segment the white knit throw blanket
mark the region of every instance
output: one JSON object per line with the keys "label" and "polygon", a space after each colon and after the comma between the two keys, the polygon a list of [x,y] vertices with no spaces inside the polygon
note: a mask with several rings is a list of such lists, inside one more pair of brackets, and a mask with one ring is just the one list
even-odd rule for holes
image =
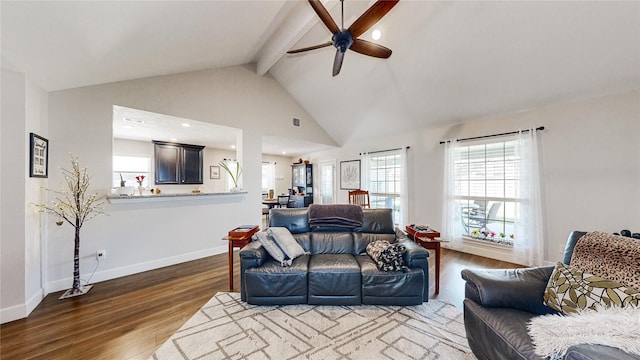
{"label": "white knit throw blanket", "polygon": [[533,318],[528,325],[529,334],[533,340],[536,354],[553,359],[558,359],[563,357],[570,346],[581,344],[596,344],[609,346],[620,349],[628,353],[640,356],[640,308],[631,306],[621,307],[601,308],[597,311],[589,310],[583,310],[579,314],[563,315],[546,315]]}

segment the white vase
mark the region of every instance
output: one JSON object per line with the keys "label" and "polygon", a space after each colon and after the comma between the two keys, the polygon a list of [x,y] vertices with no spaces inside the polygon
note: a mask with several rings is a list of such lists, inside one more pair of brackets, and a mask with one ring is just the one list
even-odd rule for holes
{"label": "white vase", "polygon": [[230,190],[231,193],[236,193],[241,191],[241,189],[239,187],[235,186],[233,187],[231,187]]}
{"label": "white vase", "polygon": [[139,196],[140,195],[142,196],[144,192],[144,190],[145,190],[143,186],[139,186],[138,189]]}

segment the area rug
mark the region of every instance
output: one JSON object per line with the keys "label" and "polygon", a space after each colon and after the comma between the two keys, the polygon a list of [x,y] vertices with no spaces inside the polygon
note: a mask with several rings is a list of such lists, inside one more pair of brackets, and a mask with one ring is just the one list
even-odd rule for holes
{"label": "area rug", "polygon": [[156,360],[191,359],[368,359],[475,359],[467,345],[461,311],[453,305],[433,300],[418,306],[378,306],[372,305],[350,306],[323,306],[307,305],[261,306],[249,305],[241,301],[239,293],[218,293],[150,357]]}

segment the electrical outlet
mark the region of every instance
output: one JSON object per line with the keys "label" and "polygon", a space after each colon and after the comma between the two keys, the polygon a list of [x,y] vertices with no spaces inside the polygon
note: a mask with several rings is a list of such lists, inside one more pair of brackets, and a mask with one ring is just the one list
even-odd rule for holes
{"label": "electrical outlet", "polygon": [[105,260],[106,258],[106,250],[98,250],[96,254],[96,259],[99,260]]}

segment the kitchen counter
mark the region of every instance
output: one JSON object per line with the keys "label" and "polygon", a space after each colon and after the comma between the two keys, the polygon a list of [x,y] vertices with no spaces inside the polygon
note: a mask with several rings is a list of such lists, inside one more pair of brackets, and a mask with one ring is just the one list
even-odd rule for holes
{"label": "kitchen counter", "polygon": [[109,195],[106,197],[109,202],[114,204],[125,203],[155,202],[168,201],[200,200],[213,199],[217,198],[238,197],[247,194],[246,190],[239,192],[206,193],[203,192],[197,193],[170,193],[134,195]]}

